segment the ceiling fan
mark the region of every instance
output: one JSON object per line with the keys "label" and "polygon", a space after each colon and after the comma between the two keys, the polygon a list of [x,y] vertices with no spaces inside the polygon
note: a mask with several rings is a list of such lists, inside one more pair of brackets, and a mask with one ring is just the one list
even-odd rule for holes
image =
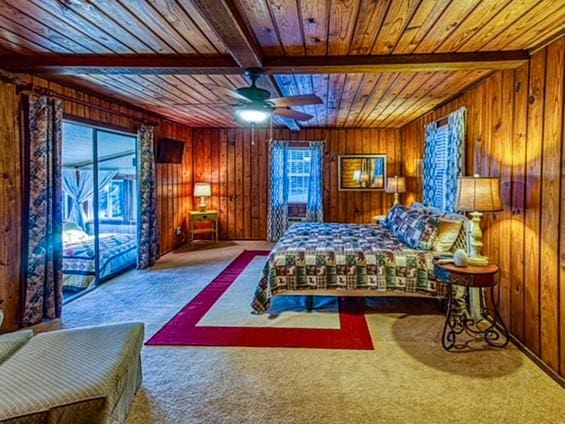
{"label": "ceiling fan", "polygon": [[235,90],[217,85],[209,84],[205,84],[206,87],[220,97],[229,97],[238,103],[230,105],[234,107],[236,116],[244,122],[255,124],[266,121],[270,116],[275,115],[284,118],[300,121],[307,121],[314,117],[309,114],[296,111],[288,108],[292,106],[299,106],[321,104],[323,103],[322,99],[314,94],[290,96],[271,98],[271,92],[262,88],[256,86],[256,82],[262,74],[261,68],[249,68],[244,72],[252,84],[247,87],[240,87]]}

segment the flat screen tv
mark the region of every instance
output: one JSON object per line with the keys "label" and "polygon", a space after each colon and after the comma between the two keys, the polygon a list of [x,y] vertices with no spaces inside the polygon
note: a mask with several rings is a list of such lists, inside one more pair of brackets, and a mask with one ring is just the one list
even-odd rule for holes
{"label": "flat screen tv", "polygon": [[161,139],[158,147],[157,156],[157,162],[162,163],[182,163],[183,152],[184,150],[184,142],[165,138]]}

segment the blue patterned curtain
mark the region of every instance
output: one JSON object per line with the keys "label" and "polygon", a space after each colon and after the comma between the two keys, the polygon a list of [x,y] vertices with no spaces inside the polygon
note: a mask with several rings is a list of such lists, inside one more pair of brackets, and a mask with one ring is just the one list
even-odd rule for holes
{"label": "blue patterned curtain", "polygon": [[160,246],[159,231],[156,210],[157,205],[156,184],[156,173],[154,155],[154,141],[153,126],[141,125],[138,134],[138,149],[137,172],[139,184],[138,211],[138,226],[137,235],[138,249],[137,268],[143,269],[153,265],[159,257]]}
{"label": "blue patterned curtain", "polygon": [[289,190],[288,175],[288,156],[289,142],[282,140],[271,140],[269,144],[270,162],[270,183],[267,233],[269,241],[276,241],[285,233],[288,223],[288,194]]}
{"label": "blue patterned curtain", "polygon": [[448,134],[447,157],[448,157],[446,174],[447,174],[445,186],[445,209],[449,212],[454,212],[456,208],[457,177],[464,175],[465,161],[465,139],[466,117],[466,108],[460,108],[448,116]]}
{"label": "blue patterned curtain", "polygon": [[324,141],[312,141],[310,144],[311,162],[307,204],[306,219],[309,222],[323,222],[323,167],[324,145]]}
{"label": "blue patterned curtain", "polygon": [[425,131],[425,144],[423,164],[423,203],[426,205],[433,205],[435,194],[435,190],[434,177],[435,173],[434,168],[435,161],[434,146],[435,137],[437,132],[437,122],[434,121],[426,126]]}
{"label": "blue patterned curtain", "polygon": [[25,103],[25,123],[24,130],[26,145],[24,165],[25,169],[24,183],[26,187],[24,201],[27,214],[24,220],[27,228],[23,238],[24,256],[21,319],[22,326],[28,326],[38,323],[45,319],[53,319],[61,316],[62,296],[62,187],[61,179],[63,102],[49,97],[30,95]]}
{"label": "blue patterned curtain", "polygon": [[457,177],[464,174],[465,156],[465,139],[466,109],[462,108],[448,115],[448,125],[438,129],[437,122],[433,122],[426,126],[426,134],[424,158],[423,162],[424,168],[424,185],[423,200],[425,205],[436,207],[444,211],[451,212],[455,211],[456,203]]}

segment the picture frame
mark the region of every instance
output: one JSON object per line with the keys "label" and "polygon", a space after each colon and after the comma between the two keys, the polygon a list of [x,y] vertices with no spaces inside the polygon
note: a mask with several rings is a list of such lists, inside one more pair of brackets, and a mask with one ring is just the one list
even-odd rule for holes
{"label": "picture frame", "polygon": [[385,187],[387,175],[387,158],[386,154],[357,154],[353,155],[338,155],[338,183],[339,191],[383,191]]}

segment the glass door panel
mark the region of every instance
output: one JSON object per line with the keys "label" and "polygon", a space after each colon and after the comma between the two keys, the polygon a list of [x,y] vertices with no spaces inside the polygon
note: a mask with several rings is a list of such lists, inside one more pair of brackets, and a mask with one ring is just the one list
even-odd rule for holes
{"label": "glass door panel", "polygon": [[62,149],[62,165],[63,245],[63,292],[66,299],[96,284],[95,255],[94,203],[93,128],[64,121],[62,131],[63,138]]}
{"label": "glass door panel", "polygon": [[137,195],[136,172],[136,138],[129,135],[97,129],[95,134],[97,163],[96,174],[98,185],[97,214],[98,254],[99,281],[102,282],[135,264],[137,252],[136,244],[137,224]]}
{"label": "glass door panel", "polygon": [[64,250],[63,259],[64,296],[66,300],[136,265],[137,257],[137,187],[136,164],[136,137],[132,135],[108,131],[77,123],[65,121],[63,125],[62,175],[63,187],[63,246]]}

